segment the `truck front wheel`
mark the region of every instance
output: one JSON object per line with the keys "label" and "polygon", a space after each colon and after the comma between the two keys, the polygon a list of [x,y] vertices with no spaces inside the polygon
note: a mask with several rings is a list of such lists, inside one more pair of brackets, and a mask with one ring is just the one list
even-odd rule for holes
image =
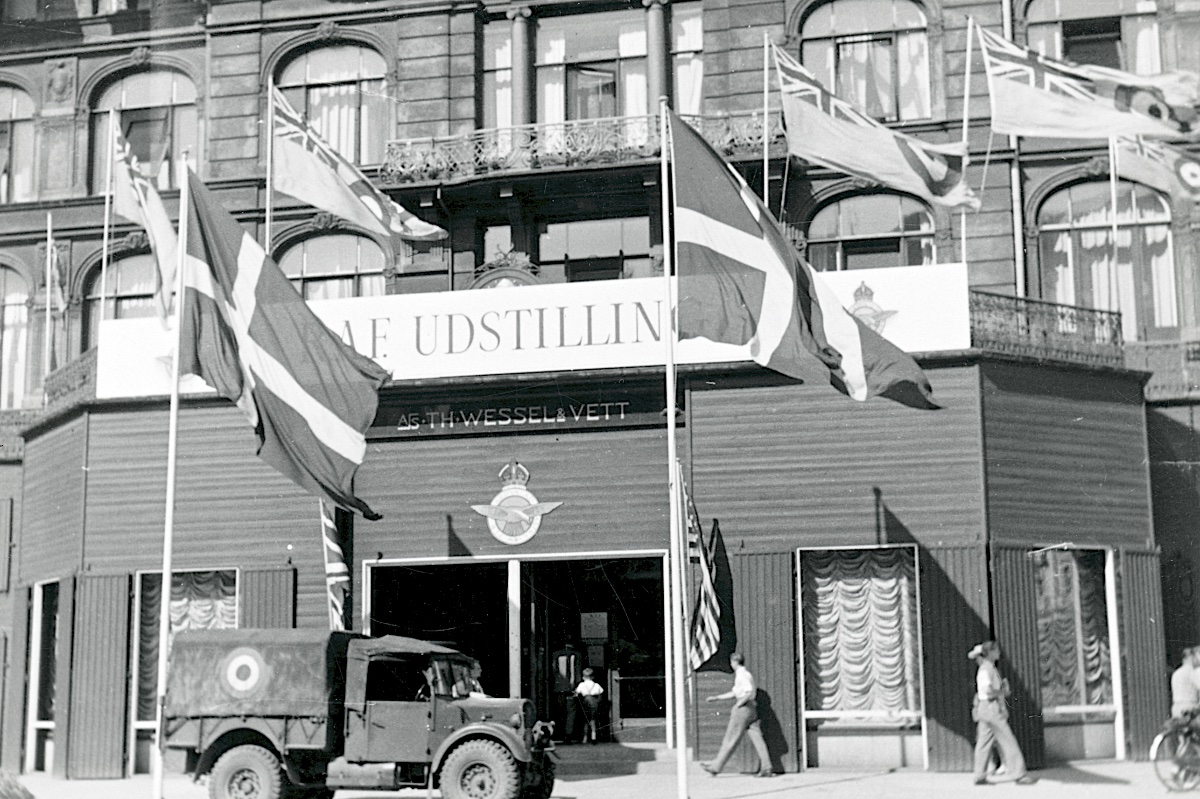
{"label": "truck front wheel", "polygon": [[450,753],[442,766],[440,784],[445,799],[517,799],[520,789],[520,775],[516,761],[505,747],[495,741],[485,740],[472,740],[464,743]]}
{"label": "truck front wheel", "polygon": [[280,799],[282,785],[282,775],[279,761],[274,754],[262,747],[253,745],[241,745],[233,748],[221,755],[212,769],[209,779],[209,794],[211,799]]}

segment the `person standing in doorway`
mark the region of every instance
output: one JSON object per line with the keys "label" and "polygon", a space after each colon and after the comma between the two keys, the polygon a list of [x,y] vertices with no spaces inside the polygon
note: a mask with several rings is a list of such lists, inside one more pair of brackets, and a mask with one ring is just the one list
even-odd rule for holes
{"label": "person standing in doorway", "polygon": [[1006,781],[1013,781],[1020,785],[1031,785],[1038,781],[1028,774],[1023,755],[1008,723],[1008,712],[1006,700],[1010,692],[1007,680],[1001,678],[997,666],[1001,651],[997,642],[989,640],[976,645],[967,656],[977,664],[976,690],[973,702],[972,716],[977,725],[974,765],[974,785],[988,785],[987,771],[994,747],[998,747],[1006,775]]}
{"label": "person standing in doorway", "polygon": [[584,719],[583,742],[594,744],[598,743],[599,733],[599,720],[601,704],[601,697],[604,691],[603,687],[594,681],[594,671],[591,667],[583,668],[581,683],[575,688],[575,696],[582,706]]}
{"label": "person standing in doorway", "polygon": [[740,653],[733,653],[730,657],[730,664],[734,672],[734,684],[730,691],[717,695],[708,696],[705,701],[712,702],[727,699],[734,700],[724,738],[716,760],[702,766],[710,775],[717,776],[744,734],[748,735],[758,755],[760,765],[757,777],[774,777],[769,753],[763,736],[757,708],[757,690],[752,674],[744,665],[744,659]]}

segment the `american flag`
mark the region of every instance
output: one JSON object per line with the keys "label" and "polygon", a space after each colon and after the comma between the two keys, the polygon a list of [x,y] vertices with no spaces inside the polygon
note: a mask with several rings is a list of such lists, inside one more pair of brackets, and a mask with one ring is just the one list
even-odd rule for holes
{"label": "american flag", "polygon": [[279,89],[272,89],[275,163],[272,181],[275,189],[343,218],[384,237],[395,252],[400,248],[399,240],[431,241],[445,239],[448,234],[442,228],[423,221],[376,188],[362,172],[329,146],[324,140],[289,103]]}
{"label": "american flag", "polygon": [[330,630],[335,631],[345,630],[345,607],[349,592],[350,584],[349,568],[345,560],[341,536],[336,524],[334,509],[323,500],[319,500],[328,602]]}
{"label": "american flag", "polygon": [[720,606],[715,587],[716,568],[715,555],[716,540],[719,533],[715,519],[712,536],[705,542],[698,512],[688,491],[683,475],[682,465],[677,461],[676,466],[682,501],[686,512],[688,550],[698,558],[701,581],[695,612],[692,617],[689,641],[689,660],[693,670],[697,669],[716,653],[720,642]]}

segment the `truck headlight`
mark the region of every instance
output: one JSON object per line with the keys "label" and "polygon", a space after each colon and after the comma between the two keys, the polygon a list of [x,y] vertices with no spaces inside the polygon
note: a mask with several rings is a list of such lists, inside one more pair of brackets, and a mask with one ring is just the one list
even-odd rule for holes
{"label": "truck headlight", "polygon": [[523,715],[520,711],[512,715],[509,720],[510,726],[517,730],[521,730],[523,723]]}

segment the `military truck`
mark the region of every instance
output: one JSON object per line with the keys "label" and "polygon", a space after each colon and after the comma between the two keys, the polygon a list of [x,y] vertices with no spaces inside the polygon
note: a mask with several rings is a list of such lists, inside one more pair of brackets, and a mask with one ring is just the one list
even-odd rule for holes
{"label": "military truck", "polygon": [[439,788],[446,799],[548,799],[555,775],[549,724],[537,721],[531,701],[490,697],[469,689],[473,660],[454,649],[410,638],[308,630],[223,630],[180,633],[173,642],[164,711],[164,747],[186,751],[186,767],[197,779],[208,774],[210,799],[330,799],[335,789]]}

